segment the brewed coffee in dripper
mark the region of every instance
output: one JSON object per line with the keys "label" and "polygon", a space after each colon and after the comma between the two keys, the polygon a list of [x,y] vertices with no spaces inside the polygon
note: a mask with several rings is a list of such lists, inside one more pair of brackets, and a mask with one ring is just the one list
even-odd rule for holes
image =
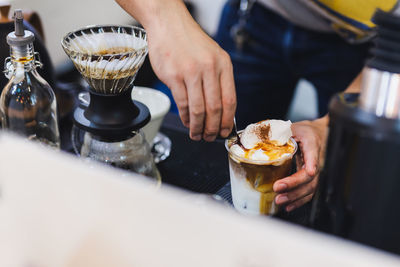
{"label": "brewed coffee in dripper", "polygon": [[[81,130],[86,131],[82,147],[78,149],[75,141],[76,150],[84,157],[88,157],[149,176],[159,178],[158,172],[153,161],[149,146],[140,130],[150,119],[150,114],[148,108],[138,101],[132,101],[131,94],[133,82],[139,69],[143,63],[148,51],[146,34],[143,29],[132,26],[93,26],[81,29],[67,34],[62,41],[62,47],[89,85],[90,103],[86,106],[82,105],[74,111],[74,124]],[[139,147],[130,148],[132,144]],[[73,138],[73,142],[78,139]]]}

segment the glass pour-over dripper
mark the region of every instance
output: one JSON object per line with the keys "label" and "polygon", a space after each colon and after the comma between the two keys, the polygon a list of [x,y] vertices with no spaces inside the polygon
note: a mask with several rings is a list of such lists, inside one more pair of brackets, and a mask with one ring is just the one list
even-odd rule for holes
{"label": "glass pour-over dripper", "polygon": [[[159,179],[159,174],[152,158],[149,146],[145,140],[140,130],[150,119],[150,114],[148,108],[140,102],[132,101],[131,96],[132,85],[138,71],[143,63],[148,51],[145,31],[141,28],[130,26],[91,26],[67,34],[62,41],[62,47],[89,85],[90,102],[87,106],[82,105],[74,111],[74,125],[85,132],[82,145],[77,149],[81,156],[90,158]],[[80,139],[75,136],[73,140],[75,147],[79,146],[76,141]]]}

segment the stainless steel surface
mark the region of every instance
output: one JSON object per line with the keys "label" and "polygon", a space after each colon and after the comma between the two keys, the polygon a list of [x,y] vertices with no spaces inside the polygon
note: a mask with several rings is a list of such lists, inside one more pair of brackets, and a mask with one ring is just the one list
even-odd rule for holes
{"label": "stainless steel surface", "polygon": [[234,116],[233,123],[234,121],[233,127],[234,133],[236,137],[236,143],[243,148],[244,148],[240,140],[240,137],[237,129],[236,120]]}
{"label": "stainless steel surface", "polygon": [[361,109],[372,113],[379,117],[384,117],[392,119],[396,119],[400,118],[400,74],[388,72],[370,68],[365,68],[363,72],[363,77],[360,95],[360,100],[359,105]]}
{"label": "stainless steel surface", "polygon": [[236,120],[234,116],[233,120],[234,124],[233,125],[234,129],[233,127],[234,131],[234,132],[237,138],[239,139],[238,130],[237,129]]}

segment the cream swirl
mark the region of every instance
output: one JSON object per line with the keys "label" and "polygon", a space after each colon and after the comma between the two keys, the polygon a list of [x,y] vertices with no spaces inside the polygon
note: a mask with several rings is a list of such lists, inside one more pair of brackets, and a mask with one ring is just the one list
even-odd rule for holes
{"label": "cream swirl", "polygon": [[240,136],[240,141],[243,146],[243,148],[237,144],[231,145],[231,153],[238,156],[253,160],[264,161],[273,160],[284,157],[291,153],[294,149],[293,145],[288,141],[292,135],[291,126],[291,121],[275,120],[265,120],[260,122],[248,125],[243,131]]}

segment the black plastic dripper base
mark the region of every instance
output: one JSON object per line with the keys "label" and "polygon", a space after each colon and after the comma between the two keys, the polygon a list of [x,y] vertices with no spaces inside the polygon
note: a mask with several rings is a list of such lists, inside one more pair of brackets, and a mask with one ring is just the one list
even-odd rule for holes
{"label": "black plastic dripper base", "polygon": [[132,132],[141,128],[147,124],[150,120],[150,113],[148,108],[143,104],[137,101],[132,101],[131,94],[132,89],[130,89],[121,94],[116,95],[102,94],[97,93],[90,90],[90,103],[88,107],[79,107],[75,110],[73,119],[76,126],[95,135],[99,136],[105,139],[114,140],[121,140],[126,139],[126,137],[132,136]]}

